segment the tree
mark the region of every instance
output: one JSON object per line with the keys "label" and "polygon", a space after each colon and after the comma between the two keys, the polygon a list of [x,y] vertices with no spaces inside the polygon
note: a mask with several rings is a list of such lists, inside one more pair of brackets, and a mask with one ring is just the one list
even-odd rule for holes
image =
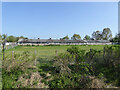
{"label": "tree", "polygon": [[118,35],[118,42],[120,42],[120,32]]}
{"label": "tree", "polygon": [[5,40],[7,38],[7,34],[2,34],[4,35],[0,35],[2,36],[2,40]]}
{"label": "tree", "polygon": [[103,40],[108,40],[112,39],[112,33],[110,29],[111,28],[104,28],[102,34]]}
{"label": "tree", "polygon": [[21,36],[20,35],[19,39],[29,39],[27,37]]}
{"label": "tree", "polygon": [[110,29],[111,28],[104,28],[103,31],[101,31],[97,30],[97,31],[92,33],[92,38],[95,40],[108,40],[112,39],[112,33]]}
{"label": "tree", "polygon": [[0,45],[2,41],[2,35],[0,33]]}
{"label": "tree", "polygon": [[8,36],[6,40],[9,42],[17,42],[17,38],[11,35],[12,36]]}
{"label": "tree", "polygon": [[20,38],[21,37],[16,37],[17,42]]}
{"label": "tree", "polygon": [[90,36],[86,35],[83,40],[90,40],[91,39]]}
{"label": "tree", "polygon": [[6,38],[7,42],[16,42],[20,39],[29,39],[26,37],[22,37],[24,36],[17,37],[12,35],[10,36],[9,36]]}
{"label": "tree", "polygon": [[5,52],[5,44],[7,36],[6,34],[2,34],[4,35],[0,35],[1,39],[2,47],[3,59],[4,61],[4,57],[5,55],[4,56]]}
{"label": "tree", "polygon": [[21,38],[25,38],[22,36],[18,37]]}
{"label": "tree", "polygon": [[114,42],[120,42],[120,33],[116,35],[111,41]]}
{"label": "tree", "polygon": [[73,40],[81,40],[81,36],[79,34],[75,34],[70,38]]}
{"label": "tree", "polygon": [[68,40],[69,39],[68,35],[62,38],[64,40]]}
{"label": "tree", "polygon": [[102,38],[102,34],[98,29],[97,31],[92,33],[92,38],[95,40],[101,40]]}

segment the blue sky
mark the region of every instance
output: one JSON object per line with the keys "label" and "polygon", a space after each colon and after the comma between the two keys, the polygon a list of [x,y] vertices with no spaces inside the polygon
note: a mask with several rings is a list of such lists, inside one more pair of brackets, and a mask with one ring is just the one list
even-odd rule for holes
{"label": "blue sky", "polygon": [[25,36],[29,38],[38,38],[38,37],[42,39],[53,38],[60,38],[67,35],[70,37],[75,33],[80,35],[82,38],[86,35],[91,35],[94,31],[98,30],[102,31],[104,29],[102,28],[107,28],[107,27],[111,29],[113,36],[117,34],[115,33],[118,33],[118,3],[116,2],[21,2],[17,3],[13,2],[4,2],[2,5],[2,33],[9,34],[7,35],[22,36],[20,35]]}

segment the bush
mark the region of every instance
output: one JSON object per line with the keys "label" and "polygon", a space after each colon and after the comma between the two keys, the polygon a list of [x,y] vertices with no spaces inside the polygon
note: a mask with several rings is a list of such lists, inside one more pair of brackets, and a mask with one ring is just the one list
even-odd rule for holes
{"label": "bush", "polygon": [[[15,55],[7,56],[6,57],[4,61],[3,60],[2,69],[2,78],[3,88],[12,88],[16,87],[17,83],[16,85],[16,81],[18,80],[18,77],[27,72],[28,74],[27,70],[28,71],[27,69],[31,68],[31,65],[33,68],[34,64],[33,66],[34,62],[34,56],[30,56],[30,53],[27,51],[24,52],[20,54],[12,53]],[[11,58],[8,58],[9,57]],[[30,70],[29,71],[30,73]]]}

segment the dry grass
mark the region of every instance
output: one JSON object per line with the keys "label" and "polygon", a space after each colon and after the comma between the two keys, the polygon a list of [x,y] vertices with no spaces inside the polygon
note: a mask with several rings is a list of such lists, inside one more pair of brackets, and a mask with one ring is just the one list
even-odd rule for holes
{"label": "dry grass", "polygon": [[17,85],[17,88],[23,87],[36,88],[48,88],[48,86],[47,86],[43,83],[41,83],[42,78],[43,79],[38,72],[34,72],[30,74],[25,74],[20,77],[17,82],[19,82],[21,83]]}
{"label": "dry grass", "polygon": [[92,76],[87,76],[89,77],[83,77],[85,78],[90,81],[88,82],[90,83],[87,83],[86,87],[89,88],[119,88],[117,87],[116,87],[110,84],[106,84],[103,79],[99,79]]}

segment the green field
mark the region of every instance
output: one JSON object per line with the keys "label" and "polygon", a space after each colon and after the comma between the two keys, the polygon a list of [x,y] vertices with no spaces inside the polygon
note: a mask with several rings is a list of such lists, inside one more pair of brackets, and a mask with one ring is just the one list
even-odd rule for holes
{"label": "green field", "polygon": [[[37,52],[37,56],[41,58],[47,58],[50,57],[48,58],[55,56],[56,55],[56,51],[55,53],[56,49],[58,54],[61,53],[62,53],[66,52],[67,48],[74,46],[72,45],[67,45],[69,46],[66,45],[62,46],[64,45],[61,46],[18,46],[12,49],[6,50],[6,55],[11,54],[12,54],[12,50],[13,51],[16,53],[22,53],[24,51],[28,51],[32,54],[36,51]],[[80,48],[78,49],[85,50],[90,50],[90,48],[93,49],[98,50],[102,50],[105,45],[73,45]]]}
{"label": "green field", "polygon": [[[50,46],[17,46],[13,48],[6,50],[5,51],[5,59],[2,63],[2,82],[3,88],[54,88],[65,88],[69,87],[76,88],[83,87],[83,83],[87,83],[85,85],[90,84],[86,82],[83,81],[87,79],[87,75],[90,79],[91,77],[98,80],[96,83],[97,83],[100,88],[108,86],[111,84],[113,84],[109,87],[113,87],[115,86],[119,87],[120,85],[120,78],[115,77],[115,76],[119,76],[120,71],[118,71],[120,67],[119,62],[119,54],[120,50],[119,46],[109,45],[105,47],[105,45],[62,45],[60,46],[56,45],[52,45]],[[99,86],[100,82],[102,86]],[[92,86],[95,88],[98,86]],[[83,80],[83,75],[84,77],[85,78]],[[101,83],[106,82],[103,84]],[[64,71],[64,72],[61,71],[65,70]],[[115,72],[115,73],[112,72],[116,71]],[[68,72],[67,73],[67,74],[64,73]],[[75,46],[77,47],[72,47]],[[92,79],[91,82],[92,83]]]}

